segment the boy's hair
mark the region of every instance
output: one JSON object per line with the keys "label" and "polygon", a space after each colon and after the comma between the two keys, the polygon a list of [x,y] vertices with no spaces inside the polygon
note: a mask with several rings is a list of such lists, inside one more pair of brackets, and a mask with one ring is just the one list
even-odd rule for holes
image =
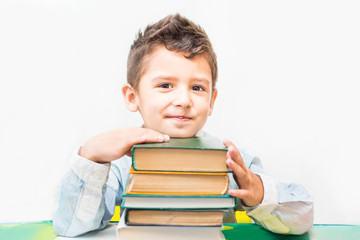
{"label": "boy's hair", "polygon": [[145,73],[149,60],[149,56],[154,48],[160,45],[165,46],[168,50],[186,53],[185,57],[190,59],[196,56],[201,55],[205,57],[210,65],[212,77],[212,87],[215,88],[217,77],[217,62],[216,55],[213,49],[210,41],[206,33],[202,28],[186,18],[178,14],[174,14],[166,17],[154,24],[147,26],[143,33],[140,30],[130,49],[127,65],[127,82],[137,90],[141,76]]}

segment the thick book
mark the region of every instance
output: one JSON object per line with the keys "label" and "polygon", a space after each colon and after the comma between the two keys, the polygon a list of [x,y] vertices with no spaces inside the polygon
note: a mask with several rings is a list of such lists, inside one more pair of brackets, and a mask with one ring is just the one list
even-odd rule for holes
{"label": "thick book", "polygon": [[227,149],[224,145],[218,138],[205,134],[204,136],[189,138],[171,138],[169,142],[163,143],[153,143],[137,144],[132,147],[132,164],[135,170],[162,171],[177,171],[200,172],[230,172],[226,164],[226,159]]}
{"label": "thick book", "polygon": [[140,171],[135,171],[132,167],[130,170],[129,178],[126,190],[126,194],[136,194],[159,195],[223,195],[227,192],[229,185],[229,176],[225,173],[183,172],[162,172]]}
{"label": "thick book", "polygon": [[[225,239],[220,227],[193,227],[161,226],[130,226],[125,223],[125,219],[124,214],[120,219],[117,229],[117,238],[121,240],[127,239],[128,240],[141,240],[145,239],[150,240],[170,240],[168,239],[177,240],[184,240],[182,239],[191,240],[223,240]],[[127,208],[124,213],[126,215]]]}
{"label": "thick book", "polygon": [[138,225],[161,226],[192,226],[215,227],[220,227],[222,226],[224,211],[218,210],[158,210],[150,209],[144,210],[132,209],[128,209],[125,216],[125,223],[129,225]]}
{"label": "thick book", "polygon": [[130,195],[124,194],[122,203],[120,208],[145,209],[227,209],[234,208],[237,203],[237,199],[229,195],[194,195],[190,196],[180,195],[158,195]]}

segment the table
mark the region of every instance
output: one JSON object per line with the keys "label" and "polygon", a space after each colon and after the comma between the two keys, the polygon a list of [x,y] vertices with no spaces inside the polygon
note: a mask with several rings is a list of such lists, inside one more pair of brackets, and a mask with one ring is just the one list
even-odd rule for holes
{"label": "table", "polygon": [[[227,240],[243,239],[250,240],[254,239],[271,240],[350,240],[360,240],[360,226],[356,225],[329,225],[315,224],[311,231],[303,235],[280,235],[269,232],[254,224],[225,224],[223,231],[223,233]],[[0,224],[0,239],[3,240],[68,240],[74,240],[74,238],[59,237],[53,232],[52,221],[41,221],[43,222]],[[116,235],[115,233],[117,225],[116,223],[111,223],[105,230],[90,233],[75,239],[84,240],[95,240],[99,239],[108,240],[116,239]]]}

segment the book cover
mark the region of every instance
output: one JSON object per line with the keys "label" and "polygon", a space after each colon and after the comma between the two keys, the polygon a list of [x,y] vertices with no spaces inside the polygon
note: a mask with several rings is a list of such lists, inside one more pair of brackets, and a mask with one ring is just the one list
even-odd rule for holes
{"label": "book cover", "polygon": [[162,172],[140,171],[136,171],[132,168],[129,175],[129,179],[126,190],[126,194],[136,194],[159,195],[223,195],[227,192],[229,185],[229,176],[225,173],[183,172]]}
{"label": "book cover", "polygon": [[147,209],[143,210],[133,209],[127,209],[125,217],[125,223],[129,225],[134,225],[165,226],[192,226],[215,227],[220,227],[222,226],[224,211],[220,210],[169,210]]}
{"label": "book cover", "polygon": [[234,208],[237,204],[237,199],[229,195],[192,195],[188,196],[184,195],[133,195],[123,194],[123,200],[121,204],[121,208],[144,209],[227,209]]}
{"label": "book cover", "polygon": [[228,172],[230,171],[226,165],[226,157],[227,149],[221,141],[217,138],[207,134],[203,136],[190,138],[171,138],[169,142],[163,143],[153,143],[137,144],[132,147],[132,164],[135,170],[160,171],[177,171],[200,172]]}
{"label": "book cover", "polygon": [[[117,239],[136,239],[143,240],[141,239],[154,240],[169,240],[167,239],[178,240],[182,239],[191,240],[221,240],[225,239],[223,235],[220,227],[188,227],[184,226],[180,227],[174,226],[130,226],[125,223],[125,217],[121,217],[116,231]],[[124,213],[125,215],[127,210],[126,208]]]}

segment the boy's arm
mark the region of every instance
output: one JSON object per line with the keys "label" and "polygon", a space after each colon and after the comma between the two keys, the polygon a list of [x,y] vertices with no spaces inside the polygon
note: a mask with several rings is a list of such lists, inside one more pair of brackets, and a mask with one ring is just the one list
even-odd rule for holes
{"label": "boy's arm", "polygon": [[275,181],[268,176],[261,174],[261,177],[264,183],[269,186],[264,186],[265,192],[263,201],[258,206],[250,207],[242,206],[249,216],[259,225],[275,233],[288,234],[302,234],[308,231],[312,228],[314,215],[313,202],[312,198],[308,192],[299,184],[294,183],[280,182]]}
{"label": "boy's arm", "polygon": [[[115,201],[117,195],[114,190],[118,189],[122,190],[118,181],[114,181],[112,188],[107,188],[106,183],[108,179],[110,167],[110,163],[104,164],[99,164],[88,160],[75,153],[71,162],[71,168],[63,178],[57,193],[55,210],[53,217],[53,222],[54,230],[58,235],[71,237],[78,236],[90,231],[104,228],[110,219],[115,205]],[[105,193],[108,199],[115,199],[112,201],[108,201],[105,205]]]}
{"label": "boy's arm", "polygon": [[58,234],[64,236],[78,236],[87,232],[104,228],[107,224],[113,214],[116,203],[120,203],[123,189],[122,187],[123,177],[128,173],[130,162],[120,160],[121,167],[109,172],[110,168],[110,162],[115,160],[129,153],[131,148],[134,144],[148,142],[161,142],[168,141],[169,137],[149,129],[141,128],[122,128],[98,135],[88,140],[83,147],[73,157],[71,163],[71,168],[63,178],[56,199],[56,204],[53,217],[54,231]]}
{"label": "boy's arm", "polygon": [[[230,194],[241,199],[239,202],[241,206],[254,221],[259,225],[275,233],[290,234],[301,234],[310,230],[313,224],[313,201],[310,195],[301,185],[292,183],[280,182],[275,181],[264,173],[261,163],[259,159],[246,154],[241,154],[230,141],[225,140],[224,143],[229,148],[228,161],[228,165],[234,172],[234,178],[231,185]],[[258,185],[260,179],[261,186]]]}

